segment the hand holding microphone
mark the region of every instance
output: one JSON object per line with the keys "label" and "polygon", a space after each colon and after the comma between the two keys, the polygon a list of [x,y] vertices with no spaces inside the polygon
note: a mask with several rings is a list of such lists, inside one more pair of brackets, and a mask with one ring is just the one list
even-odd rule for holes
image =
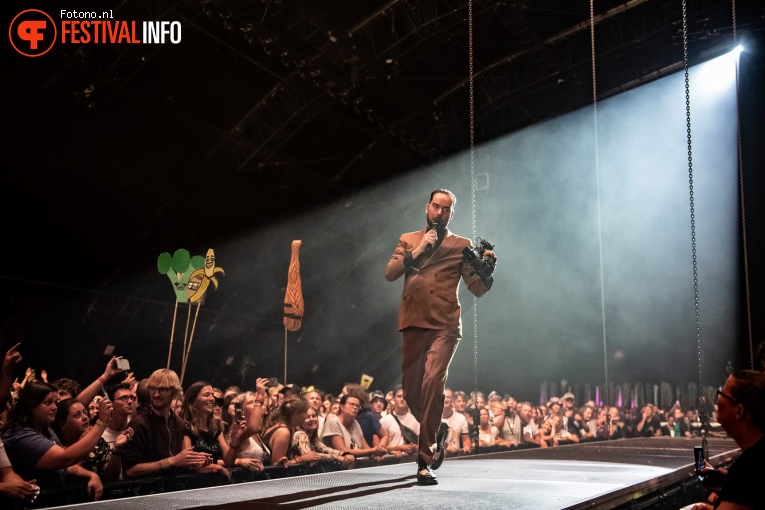
{"label": "hand holding microphone", "polygon": [[434,227],[426,232],[418,247],[414,249],[412,253],[412,257],[415,258],[419,257],[423,253],[429,253],[438,240],[437,226],[434,223]]}

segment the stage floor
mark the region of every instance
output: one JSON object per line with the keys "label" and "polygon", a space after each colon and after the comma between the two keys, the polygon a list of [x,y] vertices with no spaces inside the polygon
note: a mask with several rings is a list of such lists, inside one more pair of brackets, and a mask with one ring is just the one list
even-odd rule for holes
{"label": "stage floor", "polygon": [[[507,508],[528,509],[609,508],[630,500],[638,492],[644,494],[661,485],[687,478],[693,471],[693,445],[700,445],[700,439],[651,438],[604,442],[458,457],[446,460],[438,471],[439,485],[422,487],[416,485],[414,463],[387,465],[337,472],[122,499],[64,507],[70,509],[80,507],[128,510],[210,508],[221,510],[237,510],[270,508],[299,509],[311,508],[376,509],[430,508],[434,509]],[[737,447],[732,440],[710,439],[709,444],[710,458],[719,460],[736,454]]]}

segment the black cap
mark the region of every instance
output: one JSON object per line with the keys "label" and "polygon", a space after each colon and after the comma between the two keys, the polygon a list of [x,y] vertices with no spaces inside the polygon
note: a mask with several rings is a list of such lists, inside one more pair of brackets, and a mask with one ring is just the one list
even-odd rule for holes
{"label": "black cap", "polygon": [[287,384],[278,392],[283,394],[287,392],[287,391],[291,391],[295,393],[296,395],[300,395],[302,394],[302,390],[301,389],[298,385],[294,384]]}

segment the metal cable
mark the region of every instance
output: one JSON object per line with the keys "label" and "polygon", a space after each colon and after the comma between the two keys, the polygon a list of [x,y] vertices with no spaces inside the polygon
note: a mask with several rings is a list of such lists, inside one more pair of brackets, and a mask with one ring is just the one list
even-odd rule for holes
{"label": "metal cable", "polygon": [[[737,129],[737,141],[740,203],[744,270],[745,293],[749,347],[750,361],[750,369],[755,370],[754,359],[754,346],[753,342],[751,310],[748,263],[747,236],[745,206],[744,181],[743,170],[742,148],[740,118],[740,84],[739,79],[738,56],[735,61],[736,109]],[[732,31],[734,47],[736,47],[737,39],[736,1],[732,0]]]}
{"label": "metal cable", "polygon": [[703,381],[703,365],[700,326],[699,299],[698,272],[695,225],[694,191],[693,184],[692,147],[690,97],[688,49],[688,29],[686,0],[682,0],[683,41],[685,84],[686,119],[689,184],[690,211],[694,292],[694,297],[698,359],[699,395],[703,395],[704,388]]}
{"label": "metal cable", "polygon": [[[475,122],[474,99],[474,92],[473,31],[473,1],[469,0],[468,5],[468,45],[469,67],[469,126],[470,160],[471,196],[472,230],[472,238],[476,239],[477,235],[476,222],[476,189],[475,166]],[[474,346],[474,391],[479,391],[478,380],[478,298],[473,295],[473,324]]]}
{"label": "metal cable", "polygon": [[599,259],[599,269],[601,304],[602,335],[603,341],[603,353],[605,380],[605,385],[604,389],[606,406],[611,404],[610,398],[608,368],[607,333],[606,326],[604,284],[603,257],[602,224],[601,207],[599,160],[599,144],[597,98],[597,80],[596,65],[595,32],[594,0],[590,0],[590,24],[591,46],[592,80],[593,111],[594,127],[594,155],[596,179],[598,235]]}

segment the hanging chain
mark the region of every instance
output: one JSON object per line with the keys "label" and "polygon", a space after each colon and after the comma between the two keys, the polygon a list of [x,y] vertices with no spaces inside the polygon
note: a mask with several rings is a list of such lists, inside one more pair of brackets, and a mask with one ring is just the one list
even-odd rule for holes
{"label": "hanging chain", "polygon": [[[752,331],[751,309],[748,264],[747,236],[745,206],[742,151],[740,119],[740,107],[739,96],[740,90],[738,56],[736,56],[735,65],[736,103],[738,165],[739,179],[739,187],[741,214],[741,220],[744,270],[745,291],[747,319],[750,361],[750,369],[755,370],[754,359],[754,349]],[[736,1],[732,0],[732,24],[733,46],[737,47],[737,32]]]}
{"label": "hanging chain", "polygon": [[597,100],[597,84],[596,61],[595,36],[594,0],[590,0],[590,23],[591,45],[592,80],[593,111],[594,125],[594,155],[596,176],[597,206],[599,261],[600,290],[601,298],[601,312],[604,366],[605,382],[604,392],[606,406],[611,404],[609,387],[607,337],[605,309],[604,277],[603,264],[602,218],[601,213],[600,179],[599,166],[599,144]]}
{"label": "hanging chain", "polygon": [[704,388],[703,383],[703,366],[700,324],[698,280],[697,253],[696,246],[695,223],[694,195],[693,182],[692,151],[691,122],[689,72],[687,11],[686,6],[686,0],[682,0],[683,41],[685,84],[686,117],[689,185],[691,229],[694,295],[698,359],[699,395],[703,395]]}
{"label": "hanging chain", "polygon": [[[468,0],[468,33],[469,79],[469,126],[470,160],[471,196],[472,230],[472,238],[476,239],[477,235],[476,222],[476,189],[475,166],[475,121],[474,100],[473,43],[473,5],[472,0]],[[473,296],[473,325],[474,347],[474,391],[479,391],[478,380],[478,298]]]}

